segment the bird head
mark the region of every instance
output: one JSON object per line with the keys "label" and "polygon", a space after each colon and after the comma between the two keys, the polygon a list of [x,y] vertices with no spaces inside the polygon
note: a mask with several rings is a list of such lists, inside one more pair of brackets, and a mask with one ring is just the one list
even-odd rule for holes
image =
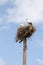
{"label": "bird head", "polygon": [[20,24],[21,29],[23,27],[25,26],[22,24]]}
{"label": "bird head", "polygon": [[27,17],[26,19],[27,23],[30,22],[31,22]]}
{"label": "bird head", "polygon": [[27,18],[26,19],[27,23],[32,25],[31,21]]}

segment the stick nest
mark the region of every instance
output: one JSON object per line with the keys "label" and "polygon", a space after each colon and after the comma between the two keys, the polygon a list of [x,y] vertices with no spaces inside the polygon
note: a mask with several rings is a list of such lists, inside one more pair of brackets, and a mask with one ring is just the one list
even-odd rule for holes
{"label": "stick nest", "polygon": [[29,38],[32,36],[32,35],[36,30],[33,25],[26,25],[28,26],[20,27],[18,28],[16,36],[16,43],[17,41],[22,42],[24,39]]}

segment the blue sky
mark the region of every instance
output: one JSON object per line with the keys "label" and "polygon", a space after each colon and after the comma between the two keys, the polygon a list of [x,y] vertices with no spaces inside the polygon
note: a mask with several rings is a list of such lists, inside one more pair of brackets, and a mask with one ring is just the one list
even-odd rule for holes
{"label": "blue sky", "polygon": [[0,0],[0,65],[22,65],[23,61],[23,56],[22,58],[23,52],[23,41],[20,45],[18,42],[16,44],[15,40],[16,32],[20,24],[23,23],[25,26],[27,24],[25,19],[28,18],[33,24],[36,28],[36,31],[31,38],[27,40],[27,65],[43,65],[43,0]]}

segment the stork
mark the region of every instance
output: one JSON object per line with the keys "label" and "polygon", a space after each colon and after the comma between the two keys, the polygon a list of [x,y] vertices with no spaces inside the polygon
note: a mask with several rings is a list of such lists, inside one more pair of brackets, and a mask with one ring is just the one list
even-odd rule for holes
{"label": "stork", "polygon": [[31,25],[32,25],[32,22],[27,18],[26,17],[26,22]]}
{"label": "stork", "polygon": [[20,28],[24,27],[24,25],[22,24],[20,24]]}
{"label": "stork", "polygon": [[25,29],[24,31],[25,26],[22,24],[20,24],[20,26],[18,30],[17,31],[16,42],[19,41],[19,44],[22,40],[22,38],[25,33]]}

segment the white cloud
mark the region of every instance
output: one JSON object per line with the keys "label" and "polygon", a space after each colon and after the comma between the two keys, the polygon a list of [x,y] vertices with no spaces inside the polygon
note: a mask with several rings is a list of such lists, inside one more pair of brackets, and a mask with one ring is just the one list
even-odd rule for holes
{"label": "white cloud", "polygon": [[[8,21],[10,21],[13,22],[11,21],[16,22],[20,22],[25,21],[25,19],[26,17],[32,21],[33,22],[38,22],[43,21],[43,0],[16,0],[12,3],[14,4],[14,8],[10,8],[6,10],[8,11],[6,11],[8,14],[7,19],[8,17]],[[16,8],[15,6],[16,4]]]}
{"label": "white cloud", "polygon": [[40,64],[43,64],[43,60],[39,59],[35,60]]}
{"label": "white cloud", "polygon": [[0,0],[0,5],[4,5],[8,0]]}
{"label": "white cloud", "polygon": [[6,63],[1,57],[0,60],[0,65],[6,65]]}

